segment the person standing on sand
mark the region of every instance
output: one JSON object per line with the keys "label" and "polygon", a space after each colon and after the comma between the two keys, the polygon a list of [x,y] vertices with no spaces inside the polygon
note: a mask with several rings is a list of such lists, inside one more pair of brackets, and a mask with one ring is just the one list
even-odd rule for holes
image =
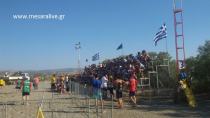
{"label": "person standing on sand", "polygon": [[18,77],[18,80],[16,82],[16,87],[14,88],[18,89],[21,89],[21,81]]}
{"label": "person standing on sand", "polygon": [[64,81],[65,79],[64,75],[61,75],[60,77],[59,90],[60,94],[64,94],[65,92],[65,85]]}
{"label": "person standing on sand", "polygon": [[51,77],[51,89],[53,92],[56,88],[56,74],[53,74]]}
{"label": "person standing on sand", "polygon": [[34,89],[38,89],[39,81],[39,76],[37,74],[36,77],[34,79],[33,86],[34,84]]}
{"label": "person standing on sand", "polygon": [[109,91],[110,97],[113,98],[114,96],[114,90],[113,79],[112,75],[109,75],[108,80],[109,78],[107,85],[107,87]]}
{"label": "person standing on sand", "polygon": [[137,78],[134,72],[133,72],[129,80],[129,95],[131,100],[134,104],[135,106],[136,104],[136,97],[135,96],[137,88]]}
{"label": "person standing on sand", "polygon": [[97,73],[92,81],[93,91],[93,96],[96,100],[95,103],[97,107],[100,100],[102,104],[102,99],[101,88],[101,84],[102,84],[101,80],[99,80]]}
{"label": "person standing on sand", "polygon": [[0,79],[0,88],[4,88],[3,87],[5,84],[4,80],[2,79]]}
{"label": "person standing on sand", "polygon": [[123,92],[123,85],[125,82],[121,79],[117,79],[115,80],[116,88],[116,97],[118,101],[118,108],[123,108],[123,98],[122,100],[123,94],[122,96]]}
{"label": "person standing on sand", "polygon": [[69,93],[69,87],[70,89],[69,84],[69,77],[66,73],[65,78],[65,88],[67,93]]}
{"label": "person standing on sand", "polygon": [[21,87],[22,93],[22,97],[23,103],[22,103],[24,106],[26,100],[26,102],[27,106],[28,104],[28,102],[31,90],[32,87],[32,83],[30,82],[31,81],[26,78],[23,78],[22,84]]}
{"label": "person standing on sand", "polygon": [[108,78],[107,74],[104,74],[104,75],[101,80],[102,84],[101,82],[102,95],[103,100],[104,99],[107,99],[107,84],[108,86],[107,82],[108,84]]}

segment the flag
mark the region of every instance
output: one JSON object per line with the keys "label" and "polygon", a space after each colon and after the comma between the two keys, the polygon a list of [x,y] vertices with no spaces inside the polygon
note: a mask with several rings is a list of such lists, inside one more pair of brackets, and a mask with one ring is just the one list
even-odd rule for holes
{"label": "flag", "polygon": [[157,46],[157,42],[162,39],[167,38],[167,29],[165,23],[159,28],[159,30],[156,34],[154,38],[154,42],[155,46]]}
{"label": "flag", "polygon": [[121,43],[117,48],[116,50],[119,50],[123,48],[123,44]]}
{"label": "flag", "polygon": [[80,49],[81,47],[81,45],[79,41],[76,45],[75,43],[75,49]]}
{"label": "flag", "polygon": [[92,61],[100,60],[99,59],[99,53],[97,53],[93,56],[92,57]]}
{"label": "flag", "polygon": [[38,107],[37,115],[36,118],[44,118],[44,117],[41,107]]}
{"label": "flag", "polygon": [[180,62],[180,69],[186,68],[184,67],[186,66],[183,60],[178,61]]}

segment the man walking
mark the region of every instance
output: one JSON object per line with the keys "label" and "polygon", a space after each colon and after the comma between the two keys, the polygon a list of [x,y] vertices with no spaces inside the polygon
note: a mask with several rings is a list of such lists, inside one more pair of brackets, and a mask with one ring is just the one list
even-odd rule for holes
{"label": "man walking", "polygon": [[133,72],[129,80],[129,95],[131,100],[134,104],[135,106],[136,104],[136,97],[135,96],[137,88],[137,79],[136,81],[137,78],[134,72]]}
{"label": "man walking", "polygon": [[23,104],[25,104],[25,100],[27,105],[28,105],[28,102],[31,90],[32,86],[32,84],[27,78],[23,78],[25,79],[22,81],[21,91],[22,89],[22,96]]}

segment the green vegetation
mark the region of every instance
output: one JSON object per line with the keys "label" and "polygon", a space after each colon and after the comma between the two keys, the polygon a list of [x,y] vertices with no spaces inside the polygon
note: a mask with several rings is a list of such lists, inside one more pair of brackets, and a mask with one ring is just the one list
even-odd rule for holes
{"label": "green vegetation", "polygon": [[[186,63],[187,67],[186,70],[189,76],[189,78],[192,78],[192,81],[191,86],[195,94],[205,93],[209,93],[210,89],[210,40],[207,40],[204,45],[200,46],[198,49],[198,55],[197,55],[194,57],[190,57],[186,59]],[[159,77],[161,81],[165,85],[170,88],[174,87],[177,83],[176,72],[176,67],[175,69],[176,64],[174,59],[172,60],[170,55],[163,52],[157,53],[153,52],[148,53],[150,54],[151,58],[155,58],[155,57],[160,60],[155,62],[154,65],[157,65],[162,63],[164,62],[161,62],[162,59],[166,59],[168,55],[169,59],[170,65],[170,77],[171,78],[167,79],[167,72],[166,68],[159,69]]]}
{"label": "green vegetation", "polygon": [[192,77],[193,78],[192,83],[192,87],[194,92],[197,93],[205,93],[210,91],[210,40],[208,41],[206,41],[204,45],[199,47],[198,49],[198,53],[200,53],[195,57],[191,57],[186,60],[186,61],[188,68],[188,72]]}

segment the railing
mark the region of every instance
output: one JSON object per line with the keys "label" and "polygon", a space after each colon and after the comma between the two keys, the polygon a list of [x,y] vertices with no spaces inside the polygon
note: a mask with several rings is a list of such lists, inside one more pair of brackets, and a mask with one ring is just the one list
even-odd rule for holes
{"label": "railing", "polygon": [[[80,84],[76,82],[70,81],[68,85],[69,88],[69,92],[66,92],[62,94],[59,93],[54,91],[50,91],[49,88],[47,89],[32,91],[32,94],[36,94],[36,92],[39,92],[39,99],[33,100],[35,99],[31,100],[28,101],[29,105],[22,105],[22,101],[20,100],[14,101],[0,102],[0,118],[13,118],[17,117],[26,118],[35,118],[38,110],[38,108],[41,104],[42,111],[45,117],[46,118],[112,118],[113,110],[114,107],[113,102],[113,98],[108,100],[104,102],[104,106],[101,104],[96,105],[94,101],[98,101],[98,99],[93,97],[93,88],[84,84]],[[49,85],[50,83],[44,83],[46,88],[47,84]]]}
{"label": "railing", "polygon": [[[28,101],[30,105],[21,105],[22,101],[21,100],[0,102],[0,118],[13,118],[17,117],[24,118],[32,118],[36,117],[37,111],[40,104],[45,118],[113,118],[118,110],[114,108],[114,98],[108,94],[108,99],[104,100],[104,105],[100,104],[96,105],[96,101],[100,100],[102,99],[95,98],[93,97],[94,95],[92,86],[87,85],[85,84],[81,84],[70,80],[67,86],[69,87],[69,92],[64,92],[66,93],[60,94],[61,93],[55,91],[51,91],[49,88],[50,83],[48,82],[42,82],[43,86],[40,86],[39,90],[32,91],[32,95],[36,96],[36,98],[34,98]],[[140,100],[141,100],[147,104],[146,102],[150,102],[152,104],[153,95],[148,95],[150,96],[145,98],[146,94],[151,94],[155,92],[149,91],[144,91],[140,93]],[[123,96],[123,97],[125,104],[125,108],[130,108],[131,105],[128,104],[129,101],[126,101],[125,98],[127,99],[128,98],[128,94],[126,91]],[[13,92],[15,93],[20,95],[20,92]],[[165,93],[168,91],[165,91],[161,93]],[[98,91],[103,91],[99,89]],[[138,93],[137,96],[138,98]]]}

